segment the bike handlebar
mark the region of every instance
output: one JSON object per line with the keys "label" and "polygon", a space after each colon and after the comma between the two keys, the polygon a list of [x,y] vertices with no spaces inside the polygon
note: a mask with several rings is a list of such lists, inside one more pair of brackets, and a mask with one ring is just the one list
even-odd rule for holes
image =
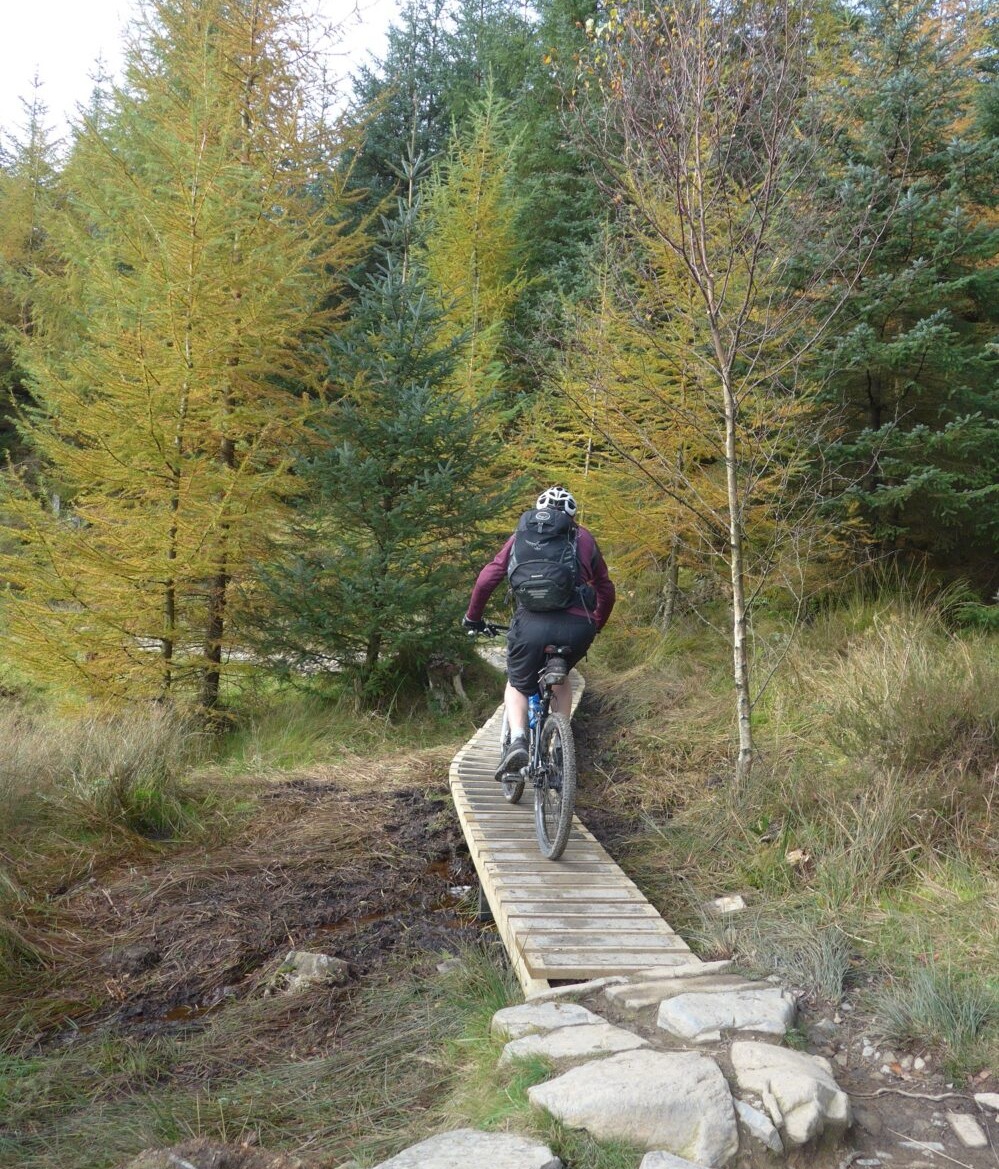
{"label": "bike handlebar", "polygon": [[508,632],[509,626],[497,624],[492,622],[486,622],[481,630],[469,630],[469,636],[473,637],[477,636],[496,637],[502,632]]}

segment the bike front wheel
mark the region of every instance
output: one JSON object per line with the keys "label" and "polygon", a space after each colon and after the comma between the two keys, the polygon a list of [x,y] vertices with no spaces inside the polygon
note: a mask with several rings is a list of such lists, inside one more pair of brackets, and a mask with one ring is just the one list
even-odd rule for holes
{"label": "bike front wheel", "polygon": [[539,748],[538,771],[535,780],[535,818],[538,841],[542,854],[550,860],[557,860],[563,853],[570,835],[576,788],[576,767],[574,743],[569,719],[563,713],[551,713],[544,724]]}

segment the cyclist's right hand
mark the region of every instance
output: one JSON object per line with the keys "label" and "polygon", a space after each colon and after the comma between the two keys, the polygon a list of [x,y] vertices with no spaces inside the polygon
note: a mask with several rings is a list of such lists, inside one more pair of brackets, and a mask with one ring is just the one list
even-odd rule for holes
{"label": "cyclist's right hand", "polygon": [[482,619],[470,619],[467,615],[462,618],[461,624],[463,628],[470,633],[482,633],[486,631],[487,623]]}

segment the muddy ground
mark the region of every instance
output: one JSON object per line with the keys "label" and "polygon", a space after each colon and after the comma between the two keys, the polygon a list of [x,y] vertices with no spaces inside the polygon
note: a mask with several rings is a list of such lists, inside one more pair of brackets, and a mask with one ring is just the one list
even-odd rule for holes
{"label": "muddy ground", "polygon": [[[90,876],[53,900],[66,950],[46,993],[60,1003],[57,1022],[21,1039],[22,1050],[38,1052],[104,1035],[146,1038],[192,1033],[239,1000],[262,994],[271,976],[291,949],[322,951],[348,963],[346,982],[303,1010],[290,999],[279,1029],[237,1057],[246,1066],[272,1058],[276,1047],[310,1056],[325,1054],[335,1041],[337,1017],[349,1007],[351,992],[403,954],[426,964],[427,971],[491,929],[477,920],[477,882],[446,787],[450,751],[432,750],[376,762],[351,761],[268,784],[251,826],[222,848],[195,848]],[[993,1070],[973,1084],[949,1084],[931,1058],[925,1071],[881,1070],[861,1053],[871,1024],[855,1001],[839,1008],[805,1000],[801,1032],[813,1050],[835,1061],[837,1078],[854,1099],[858,1123],[844,1149],[829,1158],[795,1155],[794,1165],[858,1163],[896,1169],[959,1164],[975,1169],[999,1166],[995,1150],[955,1150],[942,1116],[947,1110],[976,1112],[969,1091],[999,1091]],[[614,855],[637,827],[604,807],[598,796],[606,778],[599,765],[600,712],[587,703],[579,721],[583,818]],[[241,1166],[243,1153],[214,1149],[188,1163]],[[897,1148],[901,1137],[947,1142],[947,1155]],[[210,1063],[191,1068],[191,1079],[214,1074]],[[997,1138],[995,1119],[985,1118],[992,1140]]]}
{"label": "muddy ground", "polygon": [[53,1032],[32,1037],[41,1048],[101,1032],[144,1038],[190,1028],[232,1002],[261,992],[290,949],[320,951],[349,963],[340,998],[389,959],[420,953],[437,962],[479,936],[474,873],[445,787],[449,753],[422,753],[373,766],[367,780],[357,778],[357,766],[325,769],[270,784],[260,799],[260,811],[247,832],[222,848],[199,849],[89,877],[57,899],[62,937],[76,941],[49,991],[61,999],[66,1018]]}

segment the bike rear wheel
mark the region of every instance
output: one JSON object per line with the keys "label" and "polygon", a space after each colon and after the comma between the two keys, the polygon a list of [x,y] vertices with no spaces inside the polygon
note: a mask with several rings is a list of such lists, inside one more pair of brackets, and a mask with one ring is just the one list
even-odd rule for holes
{"label": "bike rear wheel", "polygon": [[[523,795],[525,781],[521,778],[505,779],[501,781],[502,792],[505,799],[512,804],[518,803]],[[501,732],[500,758],[504,755],[510,741],[510,733],[507,715],[504,710]]]}
{"label": "bike rear wheel", "polygon": [[535,818],[538,841],[541,852],[547,859],[557,860],[564,851],[570,834],[576,788],[576,767],[574,743],[569,719],[563,713],[551,713],[546,721],[541,735],[538,773],[535,779]]}

